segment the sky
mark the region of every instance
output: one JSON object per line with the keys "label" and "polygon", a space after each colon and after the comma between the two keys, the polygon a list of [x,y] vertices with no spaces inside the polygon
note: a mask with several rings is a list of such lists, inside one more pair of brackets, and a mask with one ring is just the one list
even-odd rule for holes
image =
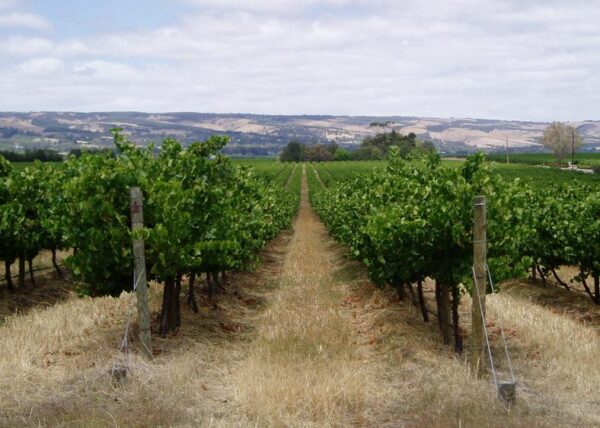
{"label": "sky", "polygon": [[0,0],[0,111],[133,111],[156,112],[183,111],[230,113],[465,117],[540,121],[600,119],[600,0],[323,0],[137,0],[72,1],[64,0]]}

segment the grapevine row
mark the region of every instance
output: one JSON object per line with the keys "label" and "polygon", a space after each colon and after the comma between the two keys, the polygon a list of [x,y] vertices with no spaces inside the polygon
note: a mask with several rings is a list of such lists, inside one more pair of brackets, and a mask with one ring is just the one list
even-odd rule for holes
{"label": "grapevine row", "polygon": [[218,152],[228,142],[226,137],[213,137],[185,148],[173,139],[165,139],[157,156],[153,147],[140,149],[116,130],[115,138],[118,154],[83,155],[80,159],[72,157],[58,165],[39,164],[21,171],[13,171],[9,163],[0,157],[0,260],[5,262],[9,287],[15,287],[9,279],[11,264],[18,260],[20,265],[31,260],[42,250],[73,249],[73,254],[65,261],[80,281],[79,293],[91,295],[116,295],[131,288],[133,275],[132,237],[130,214],[129,189],[136,186],[143,190],[145,227],[142,232],[146,245],[147,277],[163,284],[164,291],[161,315],[160,334],[164,336],[181,324],[179,297],[183,275],[189,277],[188,304],[197,310],[194,294],[194,280],[201,274],[205,275],[210,293],[222,284],[226,272],[249,268],[256,264],[258,251],[282,229],[288,226],[298,207],[299,195],[259,176],[253,170],[233,163]]}
{"label": "grapevine row", "polygon": [[[408,290],[420,304],[425,321],[428,313],[422,293],[422,285],[426,278],[434,279],[437,314],[444,341],[449,344],[454,339],[456,351],[462,351],[462,333],[459,327],[458,308],[461,294],[472,287],[472,258],[473,232],[472,206],[475,195],[488,196],[488,262],[493,276],[498,280],[521,276],[531,268],[545,276],[561,265],[576,265],[580,273],[573,279],[582,282],[595,303],[600,303],[600,193],[599,189],[579,184],[550,189],[535,189],[519,180],[506,181],[492,172],[481,154],[469,157],[460,169],[442,168],[439,157],[432,155],[428,159],[409,162],[392,153],[387,168],[320,190],[318,186],[311,187],[311,203],[333,236],[349,247],[352,255],[367,266],[370,276],[377,284],[394,286],[402,299]],[[594,291],[586,282],[591,277],[594,282]]]}

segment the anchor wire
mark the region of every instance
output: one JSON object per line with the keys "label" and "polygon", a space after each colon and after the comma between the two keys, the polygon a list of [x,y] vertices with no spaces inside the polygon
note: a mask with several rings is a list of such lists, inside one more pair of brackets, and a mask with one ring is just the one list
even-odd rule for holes
{"label": "anchor wire", "polygon": [[473,265],[472,270],[473,277],[475,284],[475,293],[477,297],[478,304],[482,318],[484,320],[483,324],[482,322],[486,344],[487,349],[495,387],[499,392],[497,377],[492,355],[486,323],[485,322],[485,317],[482,304],[481,299],[479,292],[478,284],[474,266]]}
{"label": "anchor wire", "polygon": [[[118,349],[125,353],[125,369],[129,370],[130,355],[129,350],[129,344],[128,340],[131,321],[133,303],[134,299],[132,295],[129,301],[127,312],[125,328],[123,339]],[[142,271],[138,276],[137,279],[134,278],[132,293],[133,294],[136,290],[145,268],[143,266]],[[114,360],[111,373],[113,376],[118,364],[116,360]]]}
{"label": "anchor wire", "polygon": [[[498,309],[493,305],[497,316],[503,342],[503,345],[508,364],[511,376],[511,379],[514,384],[515,378],[511,359],[508,351],[508,347],[506,338],[499,313]],[[492,294],[496,294],[495,286],[494,285],[489,267],[486,263],[487,271],[491,289],[492,290]]]}

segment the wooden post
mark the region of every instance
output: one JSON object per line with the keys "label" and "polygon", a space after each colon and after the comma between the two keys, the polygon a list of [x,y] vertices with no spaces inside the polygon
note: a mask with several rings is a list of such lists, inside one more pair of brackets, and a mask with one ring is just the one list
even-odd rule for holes
{"label": "wooden post", "polygon": [[474,200],[474,223],[473,232],[474,254],[474,270],[475,282],[473,287],[472,320],[470,356],[470,363],[471,371],[481,378],[485,371],[485,335],[484,331],[485,313],[487,247],[486,238],[486,201],[484,196],[476,196]]}
{"label": "wooden post", "polygon": [[[143,238],[133,238],[134,267],[134,281],[137,300],[138,319],[139,329],[139,338],[142,345],[142,352],[147,358],[152,358],[150,319],[148,300],[148,292],[145,265],[145,247]],[[135,232],[143,228],[143,196],[140,187],[132,187],[130,190],[130,202],[132,226],[132,231]]]}

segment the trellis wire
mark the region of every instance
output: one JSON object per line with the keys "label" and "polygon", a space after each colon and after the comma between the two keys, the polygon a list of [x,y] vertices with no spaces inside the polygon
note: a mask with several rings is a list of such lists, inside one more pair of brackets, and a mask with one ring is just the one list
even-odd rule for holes
{"label": "trellis wire", "polygon": [[[120,368],[125,370],[129,370],[130,355],[129,350],[129,344],[128,340],[131,321],[132,308],[134,299],[133,294],[136,290],[139,283],[140,278],[142,277],[141,272],[136,279],[134,277],[134,282],[133,286],[132,295],[128,304],[125,328],[123,339],[119,347],[119,350],[125,353],[125,362],[124,367],[119,367],[118,361],[116,359],[113,363],[113,366],[111,370],[111,375],[114,379],[115,375],[115,372]],[[141,271],[144,272],[145,268]]]}
{"label": "trellis wire", "polygon": [[[53,269],[55,269],[55,266],[46,266],[48,267],[36,268],[31,271],[27,269],[25,270],[25,274],[29,274],[31,272],[35,273],[36,272],[47,271]],[[11,275],[11,279],[16,279],[19,277],[19,273],[15,275]],[[0,284],[4,284],[6,283],[6,279],[2,278],[0,278]],[[61,263],[56,266],[60,267],[64,267],[65,265]]]}
{"label": "trellis wire", "polygon": [[477,300],[481,315],[484,322],[482,323],[486,344],[487,349],[490,362],[494,384],[497,390],[499,391],[498,386],[497,378],[492,355],[491,350],[487,328],[485,321],[485,316],[481,300],[481,296],[479,295],[479,291],[474,265],[472,268],[472,272],[475,285],[474,290],[477,296]]}
{"label": "trellis wire", "polygon": [[[506,338],[500,317],[499,312],[496,307],[494,308],[497,316],[504,348],[511,376],[512,383],[516,381],[515,380],[514,373],[510,356],[508,350],[507,342]],[[492,294],[496,294],[495,287],[492,278],[490,270],[488,265],[486,263],[486,269],[488,273],[488,276],[492,293]]]}

